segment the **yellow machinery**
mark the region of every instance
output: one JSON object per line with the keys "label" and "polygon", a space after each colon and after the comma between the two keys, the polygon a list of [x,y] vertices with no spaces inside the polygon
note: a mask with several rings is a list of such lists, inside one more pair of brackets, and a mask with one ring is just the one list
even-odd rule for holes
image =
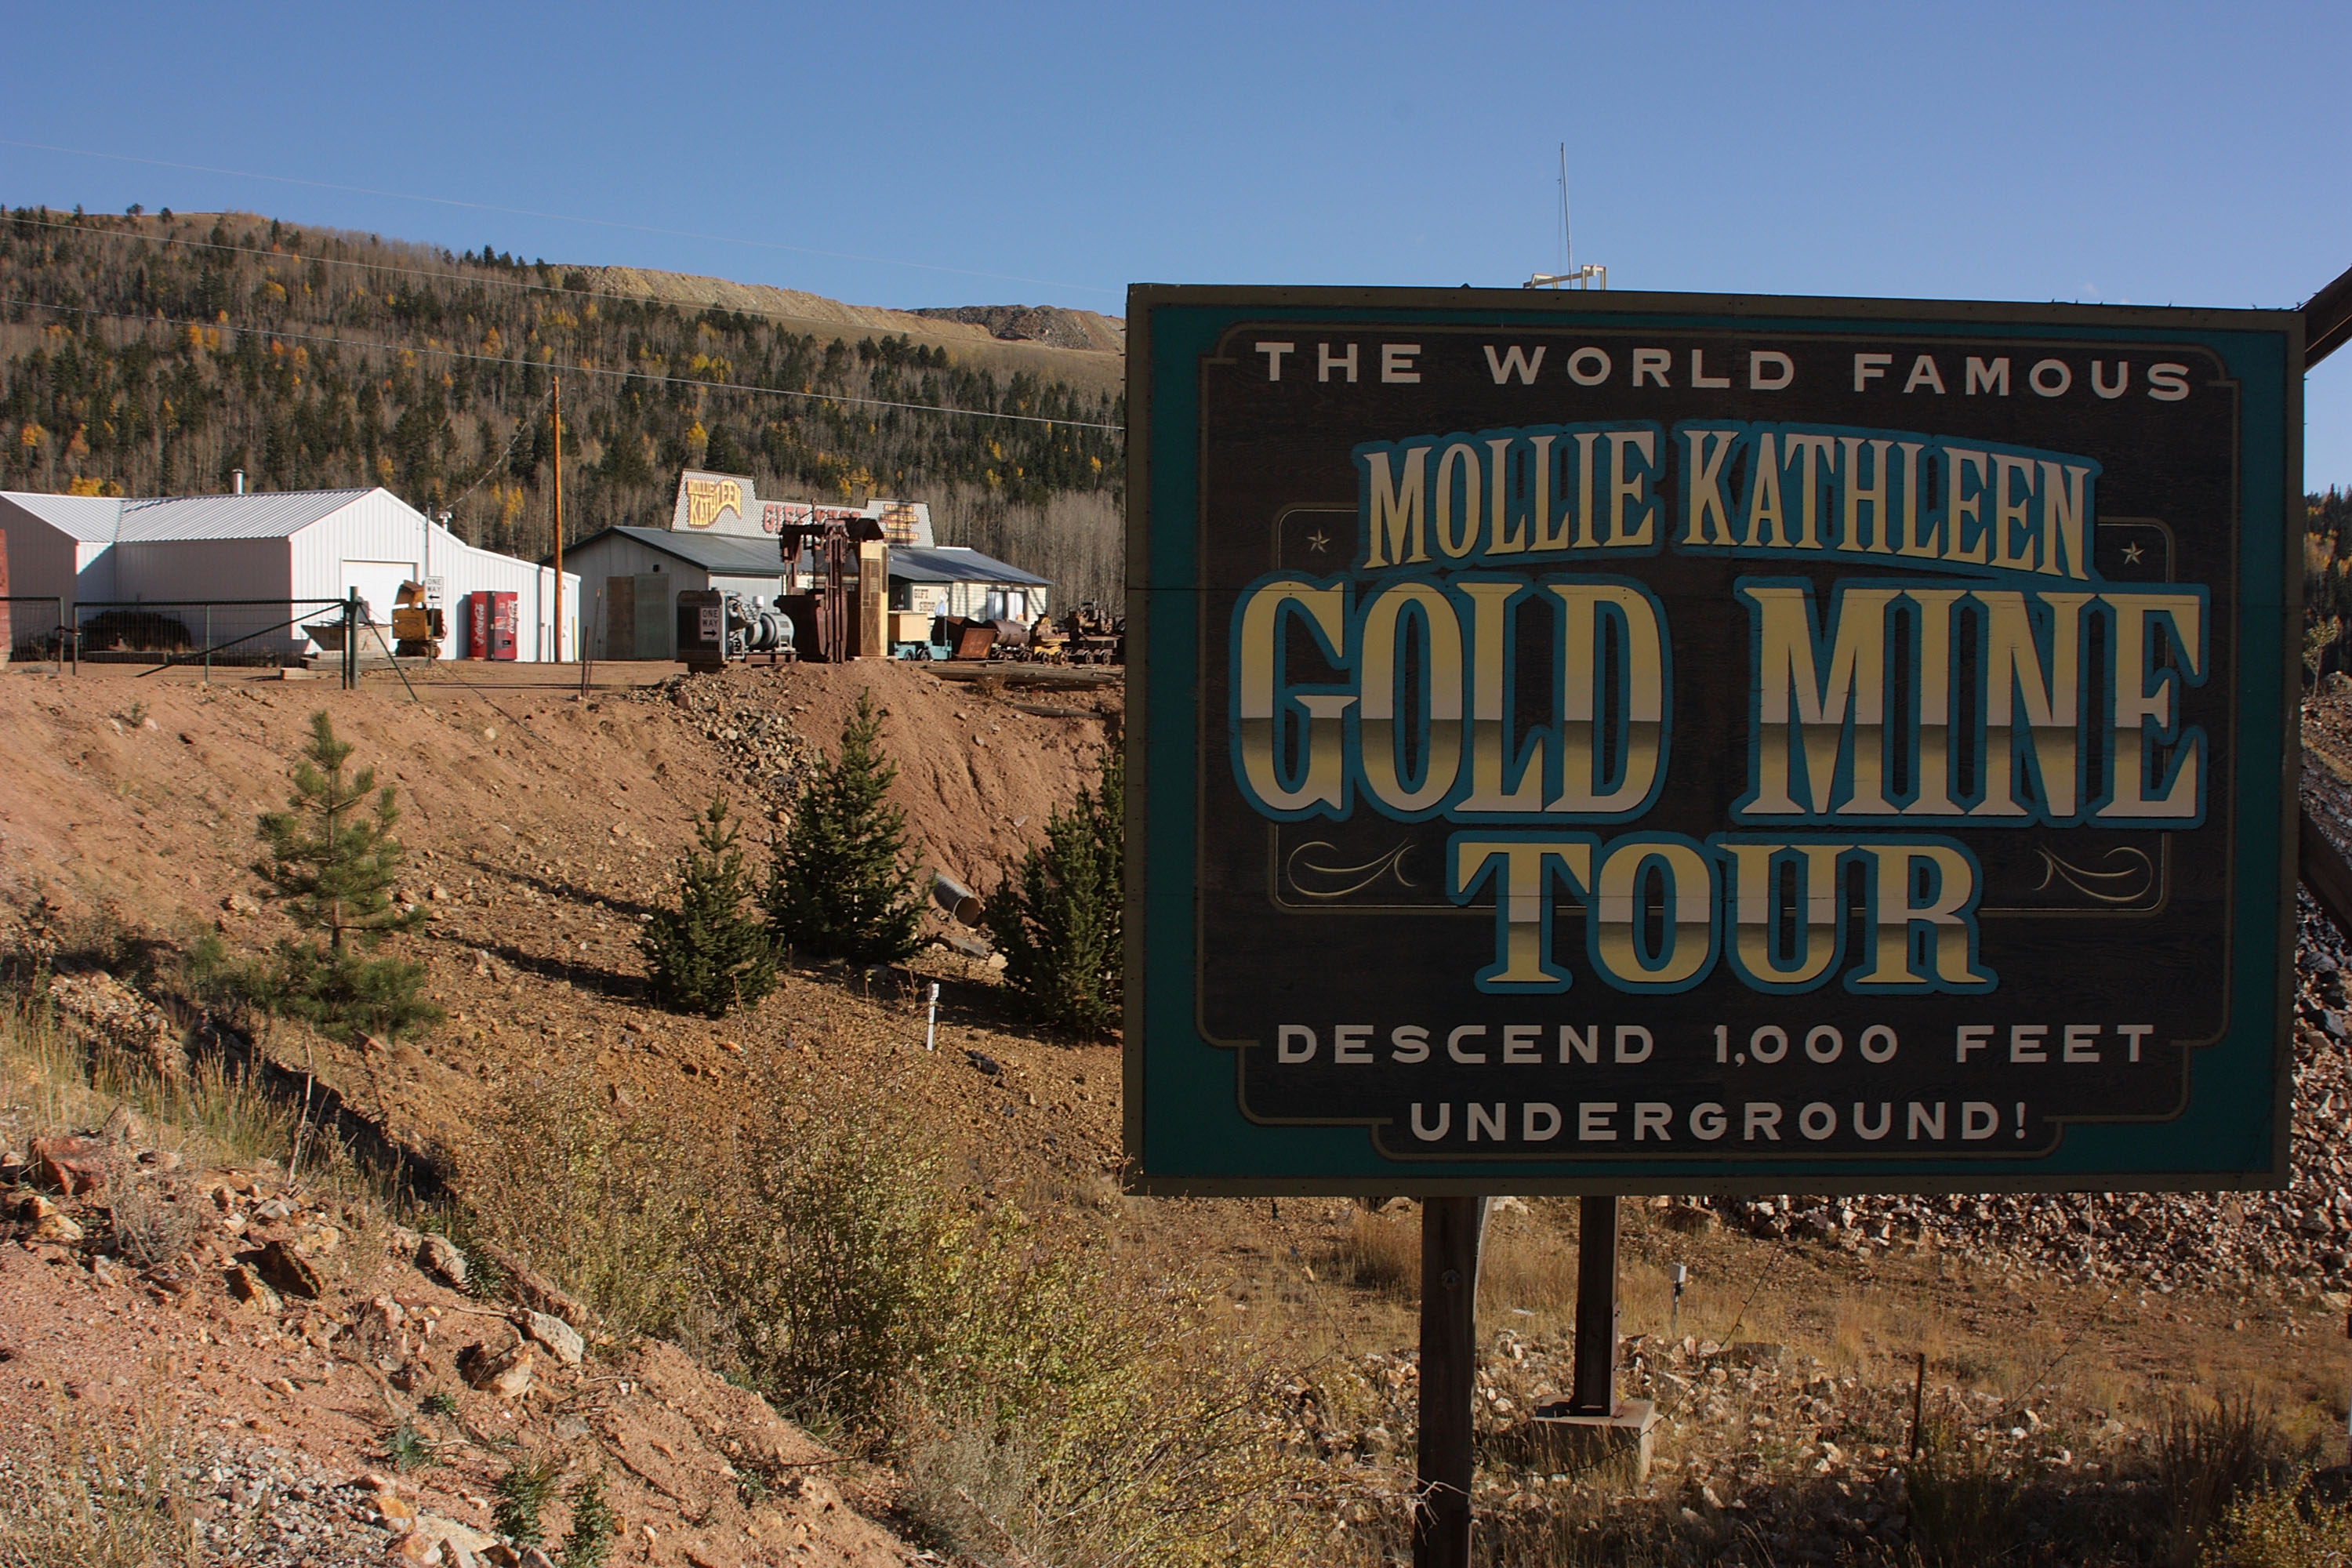
{"label": "yellow machinery", "polygon": [[439,658],[441,639],[446,635],[443,608],[430,602],[426,584],[415,581],[404,582],[397,593],[392,617],[395,657]]}

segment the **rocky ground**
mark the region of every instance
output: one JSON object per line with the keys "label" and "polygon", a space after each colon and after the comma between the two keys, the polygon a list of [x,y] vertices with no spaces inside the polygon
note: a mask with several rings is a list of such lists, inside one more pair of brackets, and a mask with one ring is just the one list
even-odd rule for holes
{"label": "rocky ground", "polygon": [[212,1560],[262,1564],[529,1562],[495,1519],[499,1480],[518,1465],[544,1460],[558,1481],[542,1522],[548,1542],[564,1539],[578,1482],[597,1476],[618,1532],[612,1561],[723,1565],[775,1562],[899,1564],[922,1559],[856,1507],[863,1472],[664,1343],[614,1344],[579,1305],[512,1258],[472,1258],[445,1238],[393,1225],[368,1201],[326,1194],[274,1165],[196,1168],[144,1138],[137,1118],[118,1114],[105,1129],[26,1139],[16,1113],[0,1173],[6,1244],[0,1251],[0,1518],[23,1530],[28,1491],[78,1471],[93,1480],[92,1510],[155,1512]]}
{"label": "rocky ground", "polygon": [[[907,1099],[961,1152],[976,1183],[1087,1208],[1137,1265],[1221,1280],[1239,1324],[1297,1366],[1279,1436],[1320,1467],[1308,1509],[1352,1534],[1333,1562],[1380,1561],[1407,1495],[1417,1376],[1405,1308],[1342,1268],[1353,1204],[1119,1200],[1117,1049],[1036,1037],[1011,1018],[987,963],[940,944],[901,971],[789,970],[770,1004],[720,1024],[656,1012],[643,998],[634,928],[664,890],[693,813],[723,790],[761,838],[870,680],[919,858],[985,889],[1081,784],[1121,717],[1116,688],[1025,705],[913,669],[804,668],[585,692],[482,680],[424,685],[420,702],[381,675],[358,692],[246,679],[208,689],[105,676],[0,678],[0,898],[20,919],[9,940],[71,942],[97,922],[140,934],[103,964],[65,950],[55,993],[73,1026],[161,1061],[208,1023],[186,997],[138,986],[138,941],[184,943],[206,930],[253,952],[285,929],[251,897],[252,814],[281,804],[286,762],[320,706],[401,791],[415,902],[434,915],[419,945],[449,1024],[394,1049],[270,1036],[258,1047],[355,1128],[431,1169],[457,1173],[498,1100],[539,1080],[580,1086],[616,1110],[717,1126],[754,1071],[815,1094],[847,1077]],[[1560,1292],[1491,1302],[1481,1410],[1490,1462],[1481,1508],[1539,1531],[1636,1504],[1696,1562],[1895,1552],[1911,1525],[1909,1356],[1928,1351],[1925,1415],[2001,1464],[2093,1496],[2146,1469],[2152,1427],[2122,1383],[2191,1365],[2202,1387],[2292,1369],[2291,1398],[2342,1405],[2334,1363],[2311,1361],[2315,1321],[2347,1283],[2347,952],[2338,933],[2304,911],[2294,1186],[2233,1196],[1684,1201],[1636,1211],[1627,1258],[1628,1392],[1655,1398],[1667,1419],[1649,1488],[1511,1447],[1526,1412],[1567,1386],[1567,1311]],[[488,1534],[495,1480],[526,1450],[609,1476],[630,1562],[919,1561],[885,1529],[889,1480],[850,1467],[664,1347],[588,1342],[578,1369],[532,1332],[530,1314],[567,1316],[421,1268],[423,1238],[278,1172],[163,1161],[175,1147],[155,1129],[115,1152],[131,1192],[203,1221],[194,1263],[158,1270],[126,1255],[109,1191],[46,1181],[30,1140],[59,1131],[28,1102],[0,1112],[13,1246],[0,1247],[0,1424],[30,1436],[180,1407],[171,1492],[225,1561],[377,1562],[395,1540],[427,1548],[400,1509]],[[2335,791],[2352,782],[2352,726],[2332,703],[2312,715],[2313,754]],[[1573,1256],[1568,1205],[1537,1204],[1507,1232],[1548,1258]],[[1708,1282],[1671,1332],[1656,1270],[1670,1248]],[[390,1446],[405,1420],[440,1462],[404,1472]],[[528,1387],[503,1394],[493,1361],[529,1349]],[[32,1436],[5,1451],[16,1472],[62,1448]],[[935,1051],[923,1050],[931,983],[942,987]],[[2068,1379],[2095,1356],[2114,1386]]]}

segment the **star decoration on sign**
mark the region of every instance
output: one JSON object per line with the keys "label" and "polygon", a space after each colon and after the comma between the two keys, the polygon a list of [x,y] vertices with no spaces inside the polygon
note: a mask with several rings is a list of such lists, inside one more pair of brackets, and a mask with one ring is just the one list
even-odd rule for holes
{"label": "star decoration on sign", "polygon": [[2126,564],[2137,565],[2140,563],[2144,553],[2143,549],[2137,542],[2126,544],[2123,552],[2123,556]]}
{"label": "star decoration on sign", "polygon": [[1305,541],[1315,552],[1320,553],[1327,551],[1331,542],[1328,536],[1319,529],[1307,537]]}

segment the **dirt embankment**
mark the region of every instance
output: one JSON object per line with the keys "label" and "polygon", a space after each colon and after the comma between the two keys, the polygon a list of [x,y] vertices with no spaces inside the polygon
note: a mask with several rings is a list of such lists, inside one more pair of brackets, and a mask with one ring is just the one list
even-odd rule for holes
{"label": "dirt embankment", "polygon": [[[421,1041],[379,1051],[319,1040],[273,1046],[406,1149],[446,1168],[467,1144],[490,1096],[531,1074],[558,1074],[612,1100],[719,1116],[748,1053],[775,1051],[815,1066],[828,1049],[919,1049],[928,1023],[922,984],[943,981],[937,1052],[919,1065],[940,1111],[982,1142],[1003,1143],[1008,1112],[1033,1121],[1094,1094],[1077,1125],[1038,1126],[1018,1142],[1054,1162],[1099,1173],[1116,1162],[1116,1066],[1103,1047],[1075,1054],[1019,1034],[986,965],[935,946],[914,972],[855,983],[795,971],[760,1010],[719,1023],[656,1010],[645,998],[636,926],[668,889],[694,815],[721,792],[734,802],[755,870],[793,784],[818,749],[831,750],[860,691],[873,692],[901,773],[892,798],[906,810],[912,858],[985,892],[1042,834],[1047,815],[1089,780],[1120,709],[1117,688],[1042,702],[945,682],[904,664],[740,671],[647,689],[592,690],[434,680],[414,700],[395,679],[376,676],[350,694],[327,682],[223,681],[209,688],[110,676],[0,676],[0,719],[13,742],[0,757],[0,900],[23,911],[43,898],[183,942],[215,926],[234,951],[258,953],[292,929],[254,897],[255,816],[285,804],[288,767],[320,709],[397,795],[413,870],[404,891],[434,917],[404,950],[425,960],[449,1022]],[[1053,1081],[1005,1093],[1034,1056]],[[967,1050],[1001,1066],[991,1074],[966,1066]],[[929,932],[955,934],[935,911]]]}
{"label": "dirt embankment", "polygon": [[210,686],[94,672],[62,679],[19,669],[0,677],[0,896],[23,906],[40,892],[93,906],[110,902],[147,923],[215,917],[231,894],[250,892],[255,815],[285,804],[288,771],[318,710],[397,793],[420,883],[446,879],[446,862],[520,857],[560,866],[589,900],[642,901],[661,888],[696,815],[717,792],[772,819],[792,780],[792,760],[833,748],[859,692],[871,689],[885,716],[885,740],[902,769],[892,798],[905,808],[915,857],[984,889],[1041,835],[1045,816],[1085,782],[1120,705],[1116,689],[1039,704],[945,683],[910,666],[877,663],[735,672],[667,690],[593,689],[583,700],[560,688],[420,679],[417,701],[391,676],[372,675],[360,690],[237,675]]}
{"label": "dirt embankment", "polygon": [[[816,1096],[855,1080],[923,1101],[928,1123],[971,1152],[982,1182],[1052,1169],[1076,1191],[1107,1192],[1117,1141],[1116,1052],[1035,1040],[1013,1028],[988,966],[934,946],[914,970],[867,976],[793,970],[761,1007],[717,1023],[650,1007],[635,941],[639,919],[667,890],[693,816],[718,792],[736,802],[755,866],[793,785],[867,690],[881,709],[915,858],[989,888],[1091,773],[1120,712],[1117,689],[1044,700],[948,683],[905,665],[767,669],[579,695],[520,669],[420,682],[417,700],[389,674],[347,694],[328,681],[135,679],[128,673],[0,672],[0,901],[21,916],[42,900],[183,944],[214,928],[239,952],[257,953],[291,928],[254,897],[255,816],[285,804],[288,770],[318,710],[397,793],[413,867],[404,891],[434,917],[403,952],[424,958],[448,1022],[392,1049],[271,1035],[263,1050],[317,1080],[319,1095],[460,1181],[504,1096],[541,1081],[583,1087],[617,1113],[715,1131],[737,1114],[748,1068],[761,1063]],[[220,1438],[214,1462],[228,1505],[270,1497],[293,1535],[215,1542],[268,1562],[318,1528],[373,1546],[403,1537],[399,1506],[479,1530],[499,1460],[480,1443],[392,1500],[344,1485],[381,1458],[390,1375],[452,1393],[448,1431],[604,1447],[627,1562],[905,1562],[906,1551],[832,1486],[837,1460],[666,1346],[612,1347],[583,1371],[543,1365],[534,1394],[511,1399],[471,1388],[457,1364],[467,1343],[509,1348],[519,1331],[415,1267],[416,1238],[290,1195],[167,1282],[93,1272],[79,1250],[43,1241],[0,1258],[0,1360],[24,1359],[20,1415],[162,1394],[102,1369],[161,1364],[171,1395]],[[341,1229],[344,1244],[316,1256],[320,1294],[267,1310],[234,1299],[223,1269],[277,1233],[288,1243]],[[284,1191],[268,1172],[174,1179],[187,1205],[247,1219]],[[0,1116],[0,1157],[50,1128]],[[935,978],[945,989],[932,1052],[923,986]]]}

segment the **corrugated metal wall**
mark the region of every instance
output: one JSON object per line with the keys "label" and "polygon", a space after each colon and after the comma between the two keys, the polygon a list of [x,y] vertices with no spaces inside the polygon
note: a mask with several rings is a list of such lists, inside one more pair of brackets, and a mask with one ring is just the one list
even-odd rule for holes
{"label": "corrugated metal wall", "polygon": [[[5,535],[8,553],[10,594],[19,595],[62,595],[71,599],[77,594],[78,544],[68,534],[0,500],[0,535]],[[18,617],[19,627],[34,624],[30,617]]]}
{"label": "corrugated metal wall", "polygon": [[[668,618],[677,591],[715,586],[707,571],[621,533],[610,533],[566,554],[566,568],[577,567],[587,588],[583,612],[597,658],[618,660],[669,656]],[[657,573],[670,580],[657,623],[659,655],[649,655],[644,650],[655,645],[647,637],[640,604],[632,607],[626,635],[617,635],[610,611],[599,599],[614,578],[628,579]]]}
{"label": "corrugated metal wall", "polygon": [[[554,577],[552,569],[469,545],[386,491],[378,489],[295,534],[291,541],[293,594],[333,597],[342,594],[345,561],[412,562],[421,574],[444,578],[444,607],[451,635],[443,640],[443,658],[457,658],[461,639],[458,623],[465,595],[479,590],[517,594],[519,658],[529,662],[551,657]],[[580,577],[569,569],[564,574],[564,632],[561,658],[576,658]]]}
{"label": "corrugated metal wall", "polygon": [[[452,635],[444,644],[444,658],[456,658],[461,597],[478,589],[517,594],[520,658],[541,660],[554,653],[555,579],[552,569],[468,545],[380,488],[288,536],[79,543],[44,520],[0,501],[0,524],[7,539],[15,594],[61,594],[75,601],[129,600],[191,606],[182,618],[195,636],[205,624],[202,603],[245,599],[339,600],[347,587],[345,563],[406,563],[410,571],[443,576]],[[582,617],[578,574],[564,573],[562,657],[576,659]],[[291,603],[284,613],[215,614],[215,637],[285,619],[296,614]],[[297,626],[257,639],[251,646],[288,653],[302,651],[310,640]],[[322,619],[335,613],[325,606],[303,605],[300,619]],[[373,606],[380,618],[389,616],[389,600]]]}
{"label": "corrugated metal wall", "polygon": [[[117,544],[110,551],[115,562],[113,592],[105,597],[149,602],[286,598],[292,593],[286,539],[278,538],[181,540]],[[333,596],[331,587],[320,596]]]}

